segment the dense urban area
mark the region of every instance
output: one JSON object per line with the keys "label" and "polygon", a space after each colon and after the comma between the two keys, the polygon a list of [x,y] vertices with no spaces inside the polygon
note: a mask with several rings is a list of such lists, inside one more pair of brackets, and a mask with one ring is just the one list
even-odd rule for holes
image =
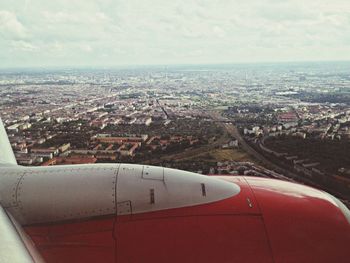
{"label": "dense urban area", "polygon": [[142,163],[182,169],[207,174],[260,176],[299,182],[325,190],[339,197],[349,206],[350,196],[350,80],[349,63],[285,64],[149,67],[117,69],[25,70],[19,71],[4,70],[0,72],[0,115],[6,126],[18,163],[22,165],[59,165],[83,163],[112,162]]}

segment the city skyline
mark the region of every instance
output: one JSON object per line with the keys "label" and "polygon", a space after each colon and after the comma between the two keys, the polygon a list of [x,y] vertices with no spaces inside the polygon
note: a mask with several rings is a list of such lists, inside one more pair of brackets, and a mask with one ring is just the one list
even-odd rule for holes
{"label": "city skyline", "polygon": [[216,64],[309,61],[349,61],[350,5],[345,0],[336,0],[331,3],[321,0],[304,3],[298,0],[280,1],[270,0],[260,1],[252,0],[243,2],[237,1],[154,1],[150,2],[124,1],[52,1],[48,2],[24,0],[0,4],[0,50],[1,68],[40,67],[108,67],[130,65]]}

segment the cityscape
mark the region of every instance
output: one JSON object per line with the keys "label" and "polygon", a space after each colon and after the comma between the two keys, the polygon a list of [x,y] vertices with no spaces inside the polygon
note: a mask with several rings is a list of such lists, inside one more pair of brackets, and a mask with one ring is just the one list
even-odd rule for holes
{"label": "cityscape", "polygon": [[0,74],[0,112],[18,163],[25,166],[41,166],[96,163],[139,163],[180,169],[210,175],[241,175],[274,178],[309,185],[326,191],[336,196],[350,207],[350,87],[349,62],[321,62],[317,63],[292,63],[258,64],[127,67],[123,68],[2,70]]}

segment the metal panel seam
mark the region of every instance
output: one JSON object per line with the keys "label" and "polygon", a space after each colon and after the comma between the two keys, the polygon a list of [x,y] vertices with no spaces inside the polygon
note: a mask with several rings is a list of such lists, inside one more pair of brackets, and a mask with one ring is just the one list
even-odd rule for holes
{"label": "metal panel seam", "polygon": [[16,186],[15,195],[15,200],[17,205],[16,205],[21,211],[20,204],[19,206],[20,201],[18,201],[20,194],[19,196],[19,191],[21,188],[20,189],[20,184],[22,184],[23,179],[26,173],[26,171],[24,171],[20,178],[19,178]]}
{"label": "metal panel seam", "polygon": [[117,194],[118,178],[119,170],[121,165],[119,163],[118,167],[115,172],[115,178],[114,183],[115,181],[114,190],[115,210],[115,214],[113,223],[112,236],[113,239],[115,243],[113,253],[114,251],[114,262],[117,262],[117,239],[116,234],[117,236],[116,230],[117,232],[117,225],[116,227],[117,221]]}
{"label": "metal panel seam", "polygon": [[273,262],[276,262],[274,258],[274,255],[270,238],[267,230],[265,221],[264,216],[264,214],[263,214],[258,200],[254,192],[249,183],[243,175],[243,177],[248,186],[251,191],[252,195],[253,195],[259,209],[261,217],[262,222],[264,227],[264,231],[266,235],[267,241],[268,239],[268,244],[272,259]]}

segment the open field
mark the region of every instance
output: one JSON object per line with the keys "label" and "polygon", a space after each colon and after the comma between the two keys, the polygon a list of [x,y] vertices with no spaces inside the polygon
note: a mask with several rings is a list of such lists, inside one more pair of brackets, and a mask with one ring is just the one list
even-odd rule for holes
{"label": "open field", "polygon": [[212,149],[207,151],[201,152],[196,154],[172,159],[175,161],[207,161],[211,162],[226,161],[252,161],[252,160],[248,154],[247,154],[243,151],[239,149]]}

